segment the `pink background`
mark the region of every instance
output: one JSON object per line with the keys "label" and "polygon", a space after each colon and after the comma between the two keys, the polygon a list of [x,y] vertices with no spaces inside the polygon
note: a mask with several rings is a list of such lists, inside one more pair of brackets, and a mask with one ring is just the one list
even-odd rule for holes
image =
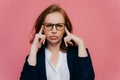
{"label": "pink background", "polygon": [[119,64],[120,58],[120,7],[120,0],[75,0],[77,1],[71,0],[0,0],[0,80],[19,80],[21,69],[22,71],[23,64],[26,56],[29,52],[30,47],[29,42],[29,37],[31,29],[37,17],[41,12],[44,9],[49,5],[53,3],[57,3],[58,4],[64,8],[68,14],[70,18],[74,28],[74,33],[80,37],[85,41],[86,47],[90,49],[89,50],[91,54],[92,59],[96,77],[95,80],[120,80],[120,62]]}

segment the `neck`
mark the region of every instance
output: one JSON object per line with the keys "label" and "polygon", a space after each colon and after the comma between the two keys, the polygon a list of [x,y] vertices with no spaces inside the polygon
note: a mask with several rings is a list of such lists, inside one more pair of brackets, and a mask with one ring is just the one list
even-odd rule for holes
{"label": "neck", "polygon": [[60,50],[60,46],[61,42],[60,43],[52,44],[48,43],[47,49],[48,48],[51,52],[55,53],[59,51]]}

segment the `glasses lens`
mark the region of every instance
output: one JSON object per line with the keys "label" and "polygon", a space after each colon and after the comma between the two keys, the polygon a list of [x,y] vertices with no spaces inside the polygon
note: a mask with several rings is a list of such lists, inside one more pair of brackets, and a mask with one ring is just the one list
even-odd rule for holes
{"label": "glasses lens", "polygon": [[58,30],[63,30],[64,28],[64,24],[60,23],[62,24],[56,24],[57,31]]}
{"label": "glasses lens", "polygon": [[48,30],[52,30],[55,24],[56,29],[59,30],[63,30],[64,28],[64,23],[54,24],[49,23],[45,23],[43,24],[45,29]]}
{"label": "glasses lens", "polygon": [[54,24],[44,24],[45,26],[46,31],[47,30],[51,30],[53,25]]}

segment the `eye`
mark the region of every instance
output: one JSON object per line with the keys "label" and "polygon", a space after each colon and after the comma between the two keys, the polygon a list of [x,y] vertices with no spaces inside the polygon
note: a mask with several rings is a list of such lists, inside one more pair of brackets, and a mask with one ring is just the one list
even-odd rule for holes
{"label": "eye", "polygon": [[61,24],[56,24],[57,27],[63,27],[63,25]]}
{"label": "eye", "polygon": [[51,25],[53,24],[46,24],[46,28],[47,26],[48,28],[53,26]]}

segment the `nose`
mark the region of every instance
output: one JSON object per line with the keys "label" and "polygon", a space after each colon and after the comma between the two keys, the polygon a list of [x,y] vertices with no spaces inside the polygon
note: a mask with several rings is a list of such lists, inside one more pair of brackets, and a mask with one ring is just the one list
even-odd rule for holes
{"label": "nose", "polygon": [[54,24],[52,31],[52,33],[56,33],[57,31],[56,26]]}

